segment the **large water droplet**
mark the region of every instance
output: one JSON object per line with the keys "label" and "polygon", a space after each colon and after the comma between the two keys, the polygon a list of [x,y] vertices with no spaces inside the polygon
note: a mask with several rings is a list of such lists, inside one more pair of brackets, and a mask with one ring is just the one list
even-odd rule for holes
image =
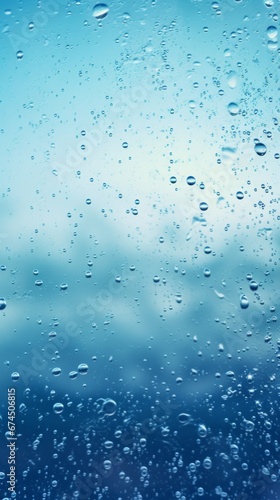
{"label": "large water droplet", "polygon": [[5,309],[7,304],[5,299],[4,298],[0,298],[0,310],[4,310]]}
{"label": "large water droplet", "polygon": [[191,186],[193,186],[196,182],[196,180],[194,176],[188,176],[186,180],[187,184]]}
{"label": "large water droplet", "polygon": [[265,146],[266,145],[260,142],[258,142],[256,143],[254,148],[256,153],[260,156],[264,156],[265,155],[267,151],[267,147]]}
{"label": "large water droplet", "polygon": [[241,295],[240,300],[240,307],[243,309],[247,309],[249,306],[249,301],[245,294]]}
{"label": "large water droplet", "polygon": [[233,102],[232,102],[230,103],[229,103],[227,108],[229,113],[230,113],[231,116],[236,116],[239,112],[239,107],[237,103]]}
{"label": "large water droplet", "polygon": [[277,28],[274,26],[269,26],[267,29],[267,35],[269,39],[273,39],[277,37]]}
{"label": "large water droplet", "polygon": [[64,405],[61,403],[56,403],[53,405],[53,409],[56,414],[58,414],[62,413],[64,409]]}
{"label": "large water droplet", "polygon": [[180,423],[180,424],[185,425],[187,425],[191,423],[192,421],[192,419],[191,415],[190,415],[186,413],[180,413],[177,418]]}
{"label": "large water droplet", "polygon": [[99,20],[103,19],[107,16],[109,11],[109,7],[106,4],[102,3],[98,3],[100,4],[96,4],[93,8],[93,14],[92,12],[93,17],[94,17]]}
{"label": "large water droplet", "polygon": [[16,56],[18,60],[21,60],[23,57],[23,51],[19,50],[18,52],[17,50]]}
{"label": "large water droplet", "polygon": [[229,87],[233,89],[234,88],[237,86],[238,80],[238,74],[234,71],[230,71],[229,75],[228,73],[227,82]]}
{"label": "large water droplet", "polygon": [[81,363],[78,367],[78,371],[81,375],[85,375],[88,371],[88,367],[89,368],[87,364],[83,363]]}

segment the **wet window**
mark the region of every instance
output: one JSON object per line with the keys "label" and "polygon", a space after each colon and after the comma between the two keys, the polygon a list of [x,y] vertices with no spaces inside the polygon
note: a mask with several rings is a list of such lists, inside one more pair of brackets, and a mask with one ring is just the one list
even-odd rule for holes
{"label": "wet window", "polygon": [[0,126],[1,150],[0,244],[1,418],[0,478],[1,500],[149,500],[194,499],[280,500],[279,362],[280,340],[278,320],[279,298],[280,73],[279,0],[171,0],[115,1],[97,4],[82,0],[42,0],[3,2],[1,6],[1,59]]}

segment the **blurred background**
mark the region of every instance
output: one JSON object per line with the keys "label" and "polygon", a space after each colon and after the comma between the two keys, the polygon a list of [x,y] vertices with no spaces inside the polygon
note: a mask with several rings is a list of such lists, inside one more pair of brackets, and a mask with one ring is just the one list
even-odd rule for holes
{"label": "blurred background", "polygon": [[[122,1],[96,4],[77,0],[15,1],[1,4],[1,31],[0,128],[1,150],[0,307],[1,425],[0,470],[1,500],[12,498],[34,500],[104,499],[115,500],[223,498],[242,500],[280,500],[279,387],[280,336],[277,316],[279,304],[279,196],[280,168],[278,0],[176,0]],[[17,474],[16,496],[8,490],[8,387],[16,390]]]}

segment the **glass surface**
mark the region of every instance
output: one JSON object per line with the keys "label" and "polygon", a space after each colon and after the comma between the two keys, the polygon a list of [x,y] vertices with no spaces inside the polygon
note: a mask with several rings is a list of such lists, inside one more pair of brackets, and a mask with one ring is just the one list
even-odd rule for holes
{"label": "glass surface", "polygon": [[2,1],[0,13],[1,24],[0,129],[1,146],[0,249],[0,271],[1,393],[0,500],[86,500],[166,500],[177,499],[280,500],[279,372],[280,342],[278,319],[279,297],[279,254],[280,112],[279,87],[280,50],[278,40],[280,0],[182,0],[114,1],[96,4],[85,0]]}

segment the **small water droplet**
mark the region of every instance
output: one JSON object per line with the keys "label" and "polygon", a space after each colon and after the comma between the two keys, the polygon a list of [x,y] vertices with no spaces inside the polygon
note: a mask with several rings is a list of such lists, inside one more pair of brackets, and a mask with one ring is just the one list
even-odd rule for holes
{"label": "small water droplet", "polygon": [[267,147],[265,146],[266,145],[260,142],[256,142],[254,149],[256,153],[260,156],[264,156],[265,155],[267,151]]}
{"label": "small water droplet", "polygon": [[199,424],[198,427],[198,433],[199,437],[203,438],[207,436],[207,429],[205,425],[203,424]]}
{"label": "small water droplet", "polygon": [[205,211],[208,210],[208,204],[205,202],[201,202],[199,206],[199,207],[201,211]]}
{"label": "small water droplet", "polygon": [[240,200],[244,198],[244,193],[241,191],[237,191],[236,196],[237,199]]}
{"label": "small water droplet", "polygon": [[93,13],[92,11],[93,17],[94,17],[98,20],[104,19],[108,14],[109,10],[109,8],[106,4],[102,3],[98,3],[100,4],[96,4],[93,8]]}
{"label": "small water droplet", "polygon": [[128,147],[128,143],[126,141],[122,143],[122,147],[125,149],[129,148]]}
{"label": "small water droplet", "polygon": [[66,290],[68,288],[68,284],[66,283],[62,283],[60,286],[60,290]]}
{"label": "small water droplet", "polygon": [[208,457],[206,457],[203,461],[203,467],[208,470],[209,469],[212,467],[212,462],[210,458]]}
{"label": "small water droplet", "polygon": [[177,178],[175,176],[171,176],[170,178],[170,182],[171,184],[175,184],[177,182]]}
{"label": "small water droplet", "polygon": [[61,403],[56,403],[53,405],[53,409],[56,414],[58,414],[62,413],[64,409],[64,405]]}
{"label": "small water droplet", "polygon": [[19,50],[18,52],[17,50],[16,56],[18,60],[21,60],[23,57],[23,51]]}
{"label": "small water droplet", "polygon": [[4,310],[6,308],[7,304],[5,299],[4,298],[0,298],[0,310]]}
{"label": "small water droplet", "polygon": [[196,178],[193,176],[188,176],[186,179],[187,184],[191,186],[195,185],[196,182]]}
{"label": "small water droplet", "polygon": [[190,414],[184,413],[180,413],[177,418],[178,418],[179,423],[183,425],[188,425],[192,422],[192,418]]}
{"label": "small water droplet", "polygon": [[248,432],[252,432],[254,430],[255,424],[251,421],[245,420],[244,422],[245,430]]}
{"label": "small water droplet", "polygon": [[11,375],[12,380],[15,382],[19,380],[20,376],[21,375],[17,372],[13,372]]}
{"label": "small water droplet", "polygon": [[113,416],[115,413],[117,409],[117,404],[114,400],[110,399],[106,399],[102,406],[102,413],[103,411],[106,416]]}
{"label": "small water droplet", "polygon": [[227,107],[228,111],[229,112],[231,116],[236,116],[239,112],[239,107],[237,103],[233,102],[232,102],[230,103],[229,103]]}
{"label": "small water droplet", "polygon": [[83,363],[81,363],[78,367],[78,372],[82,375],[86,375],[88,371],[88,367],[89,368],[87,364]]}
{"label": "small water droplet", "polygon": [[206,268],[205,270],[204,268],[204,276],[207,278],[211,276],[211,271],[210,270]]}
{"label": "small water droplet", "polygon": [[154,283],[158,283],[160,280],[159,276],[157,275],[156,274],[153,278]]}
{"label": "small water droplet", "polygon": [[256,281],[252,280],[251,282],[250,280],[250,285],[249,285],[251,290],[254,291],[256,291],[258,288],[258,283]]}
{"label": "small water droplet", "polygon": [[238,74],[234,71],[230,71],[229,75],[228,73],[227,81],[228,85],[231,89],[236,88],[238,81]]}
{"label": "small water droplet", "polygon": [[55,376],[59,376],[61,373],[61,368],[57,367],[56,367],[52,369],[52,374]]}
{"label": "small water droplet", "polygon": [[269,39],[273,39],[276,38],[278,33],[277,28],[276,26],[269,26],[267,29],[267,35]]}
{"label": "small water droplet", "polygon": [[249,306],[249,301],[245,294],[241,295],[240,300],[240,307],[243,309],[247,309]]}

